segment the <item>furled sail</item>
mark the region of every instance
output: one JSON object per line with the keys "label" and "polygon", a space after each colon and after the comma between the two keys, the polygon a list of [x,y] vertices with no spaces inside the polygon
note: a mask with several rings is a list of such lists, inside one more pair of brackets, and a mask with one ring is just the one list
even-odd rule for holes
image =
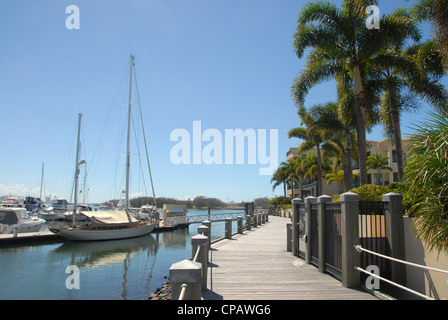
{"label": "furled sail", "polygon": [[139,221],[132,216],[127,214],[126,211],[81,211],[81,215],[82,214],[88,217],[91,221],[93,226],[97,227],[106,226],[118,226],[133,225],[137,225]]}

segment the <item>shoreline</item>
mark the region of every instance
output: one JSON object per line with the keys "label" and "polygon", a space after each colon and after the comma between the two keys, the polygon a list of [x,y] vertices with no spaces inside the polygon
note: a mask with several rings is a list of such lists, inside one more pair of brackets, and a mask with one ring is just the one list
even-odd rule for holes
{"label": "shoreline", "polygon": [[171,285],[169,281],[165,281],[160,288],[157,288],[155,292],[150,294],[148,297],[148,300],[171,300]]}

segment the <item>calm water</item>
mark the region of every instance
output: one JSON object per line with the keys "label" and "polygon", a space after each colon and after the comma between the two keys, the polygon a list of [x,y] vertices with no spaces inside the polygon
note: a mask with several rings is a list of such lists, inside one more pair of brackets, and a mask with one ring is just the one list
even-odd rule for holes
{"label": "calm water", "polygon": [[[191,224],[188,229],[181,229],[169,232],[153,233],[146,236],[133,239],[98,242],[70,242],[51,244],[45,244],[4,246],[0,247],[0,300],[9,299],[58,299],[62,300],[91,299],[125,299],[134,300],[145,299],[166,281],[164,277],[168,276],[170,266],[174,263],[191,257],[191,237],[197,234],[197,228],[200,224]],[[65,272],[68,265],[77,265],[80,270],[80,289],[67,289],[65,283],[70,274]],[[212,228],[212,235],[224,231],[224,224],[216,223]],[[187,215],[207,214],[207,211],[190,210]],[[214,210],[212,214],[221,212]]]}

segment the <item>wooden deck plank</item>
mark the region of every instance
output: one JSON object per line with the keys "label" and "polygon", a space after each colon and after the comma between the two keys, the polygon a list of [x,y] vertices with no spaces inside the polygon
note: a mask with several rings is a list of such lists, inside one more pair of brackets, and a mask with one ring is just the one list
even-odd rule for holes
{"label": "wooden deck plank", "polygon": [[208,278],[208,290],[203,293],[203,299],[260,300],[332,300],[336,299],[363,300],[377,300],[377,298],[361,290],[354,290],[343,287],[340,282],[329,275],[321,273],[313,266],[306,264],[302,259],[292,256],[290,252],[286,252],[286,224],[289,220],[281,217],[269,216],[269,222],[250,231],[245,231],[243,235],[236,235],[230,240],[223,240],[212,245],[210,255],[210,260]]}

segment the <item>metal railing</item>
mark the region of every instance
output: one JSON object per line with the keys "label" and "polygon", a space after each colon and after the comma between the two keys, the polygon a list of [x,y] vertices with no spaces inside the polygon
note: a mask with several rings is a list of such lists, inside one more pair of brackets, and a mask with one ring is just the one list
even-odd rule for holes
{"label": "metal railing", "polygon": [[184,224],[201,223],[204,221],[225,221],[226,218],[230,217],[234,219],[235,219],[243,214],[242,212],[238,212],[234,213],[228,213],[210,214],[186,216],[179,216],[171,217],[167,218],[164,222],[164,224],[171,226],[175,226],[180,224]]}
{"label": "metal railing", "polygon": [[[358,253],[364,252],[386,259],[396,262],[415,267],[427,270],[439,272],[446,274],[448,274],[448,271],[431,267],[425,266],[418,264],[395,258],[369,250],[364,248],[360,245],[356,245],[355,248]],[[436,300],[433,298],[425,295],[421,293],[406,287],[390,280],[375,274],[357,266],[353,267],[359,271],[369,275],[373,277],[386,282],[401,289],[414,294],[423,298],[430,300]]]}

